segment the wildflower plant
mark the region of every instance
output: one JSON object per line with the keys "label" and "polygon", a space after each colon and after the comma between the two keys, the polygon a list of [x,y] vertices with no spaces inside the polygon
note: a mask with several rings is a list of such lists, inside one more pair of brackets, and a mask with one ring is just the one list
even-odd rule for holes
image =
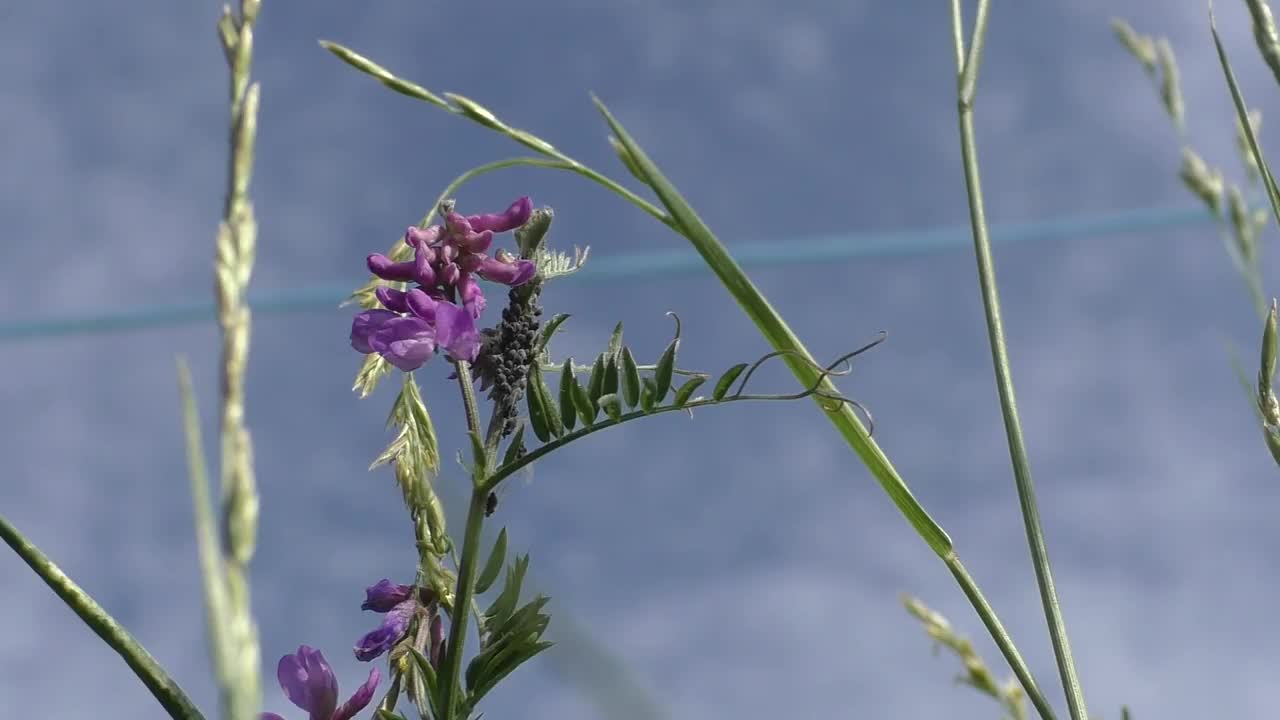
{"label": "wildflower plant", "polygon": [[[411,714],[434,720],[470,720],[484,713],[481,702],[504,678],[549,647],[547,596],[525,592],[531,557],[513,552],[505,527],[490,547],[480,547],[501,485],[527,466],[592,434],[640,419],[746,401],[813,400],[957,583],[998,647],[1014,678],[1003,683],[946,619],[912,598],[903,602],[935,641],[958,656],[966,669],[960,680],[995,699],[1011,720],[1027,717],[1026,700],[1042,720],[1055,720],[1055,709],[941,525],[921,505],[872,436],[871,414],[836,388],[834,379],[849,372],[851,359],[881,343],[883,335],[828,364],[819,364],[658,167],[598,98],[596,102],[621,165],[655,202],[462,95],[434,93],[342,45],[321,42],[330,53],[391,89],[510,138],[534,154],[478,165],[447,184],[421,221],[402,233],[387,252],[368,255],[363,262],[371,277],[350,296],[353,311],[348,342],[362,359],[352,390],[366,398],[380,382],[398,373],[399,388],[388,417],[394,437],[370,466],[392,469],[412,529],[417,563],[400,578],[373,580],[359,609],[377,617],[351,647],[356,660],[376,664],[346,700],[322,651],[304,644],[277,661],[277,680],[285,696],[313,720],[348,720],[369,709],[379,720],[401,720]],[[674,312],[674,336],[664,349],[631,349],[619,323],[600,352],[583,364],[554,354],[554,337],[570,315],[545,316],[543,303],[555,304],[554,281],[583,267],[588,250],[558,251],[550,244],[553,212],[522,196],[498,212],[463,214],[454,199],[476,177],[521,165],[571,172],[613,192],[691,243],[774,350],[713,374],[679,365],[682,325]],[[231,161],[223,215],[215,240],[215,285],[221,331],[220,518],[214,517],[189,371],[180,363],[179,374],[213,666],[224,718],[282,720],[261,711],[260,652],[249,600],[247,567],[254,554],[258,505],[243,381],[250,333],[250,312],[245,296],[256,252],[256,221],[249,195],[259,90],[249,79],[259,0],[241,0],[237,14],[226,8],[216,27],[231,73],[230,112]],[[978,0],[972,29],[966,32],[961,0],[951,0],[959,133],[977,268],[997,391],[1028,545],[1066,708],[1072,720],[1089,717],[1048,555],[1016,402],[982,193],[974,107],[991,2]],[[1280,462],[1280,404],[1271,386],[1277,355],[1276,306],[1264,304],[1257,241],[1264,222],[1249,193],[1262,192],[1280,222],[1280,192],[1258,144],[1259,119],[1246,106],[1215,30],[1213,34],[1239,119],[1239,146],[1251,184],[1248,191],[1227,183],[1184,141],[1182,176],[1188,187],[1224,225],[1230,252],[1266,322],[1256,398],[1269,446]],[[203,718],[199,710],[138,642],[19,532],[0,517],[0,536],[126,662],[172,718]],[[449,419],[465,428],[469,500],[459,536],[451,533],[436,483],[459,481],[442,473],[434,420],[414,377],[420,372],[449,374],[462,398],[463,417]],[[1116,34],[1155,82],[1166,111],[1181,136],[1186,121],[1172,48],[1117,21]],[[1248,0],[1259,50],[1280,81],[1280,39],[1265,1]],[[800,385],[795,392],[767,394],[747,390],[758,368],[776,358],[787,364]]]}
{"label": "wildflower plant", "polygon": [[[857,402],[815,385],[795,394],[747,393],[748,383],[760,365],[787,352],[772,352],[751,363],[737,363],[717,376],[677,366],[682,327],[677,316],[675,336],[653,364],[641,364],[624,341],[621,323],[591,364],[553,358],[552,339],[570,316],[558,313],[543,326],[542,298],[548,282],[582,267],[587,252],[557,253],[546,246],[554,213],[522,196],[501,213],[463,216],[450,199],[441,202],[421,225],[410,227],[390,253],[369,255],[366,264],[374,279],[352,296],[362,307],[352,318],[351,347],[367,356],[354,388],[365,396],[394,368],[405,376],[391,416],[398,435],[373,465],[392,464],[415,529],[419,560],[413,585],[383,579],[367,589],[363,608],[383,614],[381,624],[357,641],[354,654],[362,662],[388,656],[392,683],[379,711],[393,716],[402,690],[423,718],[471,717],[482,698],[519,665],[547,649],[547,596],[524,598],[523,583],[531,561],[527,555],[507,561],[509,539],[504,528],[482,558],[479,539],[502,482],[539,459],[593,433],[645,417],[749,400],[786,400],[812,396],[865,411]],[[471,448],[471,499],[460,549],[451,539],[434,485],[439,468],[433,421],[410,373],[430,369],[437,354],[459,384]],[[495,324],[487,328],[485,282],[506,287],[506,305]],[[846,361],[880,343],[882,337],[816,370],[820,380],[847,372]],[[474,615],[479,651],[464,659],[469,622]],[[496,234],[514,231],[515,250],[495,249]],[[479,393],[487,392],[488,420],[483,422]],[[483,611],[478,598],[493,591]]]}

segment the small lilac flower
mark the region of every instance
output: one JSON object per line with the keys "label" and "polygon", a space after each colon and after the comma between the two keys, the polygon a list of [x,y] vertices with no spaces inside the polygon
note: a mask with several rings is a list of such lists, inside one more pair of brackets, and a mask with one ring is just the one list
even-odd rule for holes
{"label": "small lilac flower", "polygon": [[[429,360],[436,348],[436,330],[429,322],[416,317],[406,317],[391,312],[389,318],[381,313],[390,312],[373,310],[358,314],[353,324],[352,343],[354,348],[363,352],[363,348],[368,347],[370,352],[376,352],[399,369],[406,372],[414,370]],[[362,322],[362,316],[373,316],[375,312],[379,314]]]}
{"label": "small lilac flower", "polygon": [[431,264],[436,254],[433,249],[425,246],[420,246],[415,249],[414,270],[414,281],[422,286],[431,287],[435,285],[436,281],[436,274]]}
{"label": "small lilac flower", "polygon": [[461,270],[457,264],[453,262],[448,262],[443,265],[439,274],[440,283],[450,287],[455,286],[460,276]]}
{"label": "small lilac flower", "polygon": [[490,281],[499,282],[511,286],[518,286],[530,280],[536,272],[536,266],[531,261],[518,259],[507,261],[491,258],[484,258],[477,272],[483,278]]}
{"label": "small lilac flower", "polygon": [[410,311],[406,303],[406,292],[385,286],[380,286],[375,289],[375,296],[386,309],[396,313],[408,313]]}
{"label": "small lilac flower", "polygon": [[470,228],[475,231],[489,230],[495,233],[505,232],[523,226],[530,218],[532,211],[532,204],[530,198],[526,196],[518,199],[503,213],[476,215],[470,216],[467,219]]}
{"label": "small lilac flower", "polygon": [[376,253],[367,256],[367,266],[370,272],[379,278],[390,281],[407,282],[415,280],[415,262],[395,262],[386,256]]}
{"label": "small lilac flower", "polygon": [[384,579],[366,589],[366,600],[361,606],[361,610],[372,610],[382,613],[388,612],[396,605],[412,597],[414,590],[413,586],[394,583],[388,579]]}
{"label": "small lilac flower", "polygon": [[353,320],[352,328],[350,337],[353,348],[362,353],[367,354],[375,352],[369,341],[371,336],[377,331],[388,321],[399,316],[394,312],[387,310],[366,310],[357,314]]}
{"label": "small lilac flower", "polygon": [[[402,302],[413,314],[406,316],[387,310],[367,310],[357,314],[353,320],[351,335],[351,346],[358,351],[367,354],[376,352],[399,369],[407,372],[416,369],[428,361],[438,348],[443,348],[455,360],[475,361],[480,349],[480,337],[470,313],[447,302],[434,300],[419,290],[413,290],[403,298],[388,296],[397,307]],[[430,312],[430,318],[419,316]]]}
{"label": "small lilac flower", "polygon": [[474,362],[478,356],[481,343],[481,337],[470,314],[466,311],[448,302],[438,302],[436,308],[436,341],[439,346],[444,348],[453,359]]}
{"label": "small lilac flower", "polygon": [[355,657],[360,661],[368,662],[387,652],[404,637],[408,630],[410,622],[418,606],[417,600],[412,598],[397,604],[386,612],[379,627],[361,637],[354,648]]}
{"label": "small lilac flower", "polygon": [[457,287],[459,298],[462,302],[464,308],[473,318],[478,319],[485,309],[487,302],[478,283],[470,272],[464,272],[459,280]]}
{"label": "small lilac flower", "polygon": [[420,288],[414,288],[403,295],[405,311],[434,324],[436,319],[436,310],[441,300],[428,294]]}
{"label": "small lilac flower", "polygon": [[[380,679],[380,671],[376,668],[371,669],[367,680],[341,707],[337,705],[338,688],[336,679],[331,668],[319,650],[302,644],[296,654],[284,655],[278,663],[277,672],[278,681],[289,700],[309,714],[309,720],[349,720],[370,703]],[[281,716],[275,713],[263,712],[259,720],[284,720]]]}
{"label": "small lilac flower", "polygon": [[412,226],[407,229],[404,239],[405,243],[411,247],[428,247],[439,239],[440,226],[433,226],[425,229],[416,226]]}
{"label": "small lilac flower", "polygon": [[463,249],[470,253],[479,254],[486,253],[493,243],[494,235],[493,231],[489,230],[485,230],[481,232],[474,232],[465,234],[459,241],[459,246]]}

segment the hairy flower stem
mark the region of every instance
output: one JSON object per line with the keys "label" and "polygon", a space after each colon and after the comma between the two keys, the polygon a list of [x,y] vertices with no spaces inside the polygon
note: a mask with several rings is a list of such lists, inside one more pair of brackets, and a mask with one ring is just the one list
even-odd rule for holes
{"label": "hairy flower stem", "polygon": [[[485,468],[477,462],[465,528],[461,555],[458,565],[458,575],[444,662],[439,676],[441,720],[454,720],[456,707],[460,700],[458,696],[469,614],[468,610],[473,602],[476,571],[480,549],[481,532],[484,523],[487,492],[483,489]],[[480,420],[469,363],[460,361],[455,364],[466,413],[468,430],[479,434]]]}
{"label": "hairy flower stem", "polygon": [[[979,280],[983,300],[997,387],[1025,529],[1057,664],[1073,720],[1086,720],[1086,710],[1083,694],[1071,653],[1064,620],[1054,584],[1025,445],[1021,430],[1004,333],[990,240],[987,229],[974,130],[973,111],[976,83],[986,31],[989,0],[979,0],[976,21],[968,54],[957,44],[957,58],[964,58],[958,69],[958,115],[961,146]],[[952,17],[956,37],[960,39],[962,22],[958,2],[952,2]]]}

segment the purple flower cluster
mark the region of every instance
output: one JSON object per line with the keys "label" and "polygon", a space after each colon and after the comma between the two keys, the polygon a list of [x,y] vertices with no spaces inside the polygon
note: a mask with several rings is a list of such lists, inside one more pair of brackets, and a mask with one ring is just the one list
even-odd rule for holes
{"label": "purple flower cluster", "polygon": [[423,649],[434,665],[438,665],[443,644],[443,628],[441,618],[434,606],[434,594],[429,590],[419,590],[412,586],[393,583],[386,578],[366,589],[366,599],[360,608],[385,614],[378,627],[361,637],[354,648],[355,657],[361,661],[370,661],[386,653],[407,634],[412,619],[421,609],[429,619],[429,647]]}
{"label": "purple flower cluster", "polygon": [[[370,703],[380,679],[378,668],[371,669],[367,681],[340,707],[337,702],[338,688],[332,669],[319,650],[302,644],[295,654],[286,655],[278,662],[277,673],[278,681],[289,700],[309,714],[309,720],[349,720]],[[280,715],[264,711],[259,720],[284,720]]]}
{"label": "purple flower cluster", "polygon": [[[415,616],[421,614],[425,622],[429,621],[423,651],[435,666],[439,666],[445,641],[442,620],[436,608],[434,593],[430,590],[399,584],[384,579],[366,589],[366,598],[360,609],[384,613],[381,625],[360,639],[354,649],[358,660],[368,662],[388,652],[405,637]],[[277,669],[278,682],[291,702],[309,713],[309,720],[348,720],[370,703],[381,676],[376,668],[372,669],[366,682],[340,707],[337,703],[338,687],[333,671],[319,650],[303,645],[293,654],[282,656]],[[259,720],[283,720],[282,716],[264,711]]]}
{"label": "purple flower cluster", "polygon": [[492,258],[488,253],[496,234],[519,228],[529,220],[533,205],[528,197],[521,197],[502,213],[463,216],[450,210],[443,224],[427,228],[409,227],[403,240],[413,251],[413,261],[395,262],[381,253],[368,256],[368,269],[381,280],[416,284],[406,292],[380,285],[374,294],[385,309],[368,309],[354,316],[350,341],[357,352],[377,353],[402,371],[415,370],[441,348],[454,360],[474,361],[479,354],[481,338],[475,324],[487,304],[477,278],[516,287],[531,280],[536,271],[534,263],[499,251]]}

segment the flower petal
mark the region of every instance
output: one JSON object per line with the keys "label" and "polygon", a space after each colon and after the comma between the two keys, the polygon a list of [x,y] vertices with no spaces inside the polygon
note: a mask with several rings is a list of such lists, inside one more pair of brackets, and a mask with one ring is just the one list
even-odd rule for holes
{"label": "flower petal", "polygon": [[407,311],[428,322],[435,322],[435,309],[439,301],[421,289],[416,288],[406,293],[405,298]]}
{"label": "flower petal", "polygon": [[445,224],[449,232],[450,236],[457,237],[465,235],[474,231],[467,217],[460,214],[455,211],[451,211],[445,217]]}
{"label": "flower petal", "polygon": [[282,656],[277,668],[277,678],[288,699],[300,708],[309,712],[312,718],[330,718],[337,703],[337,684],[331,668],[325,660],[321,652],[303,644],[295,654]]}
{"label": "flower petal", "polygon": [[522,259],[508,263],[490,258],[485,260],[478,271],[479,275],[486,280],[501,283],[510,286],[518,286],[532,279],[536,271],[536,267],[532,261]]}
{"label": "flower petal", "polygon": [[371,335],[369,339],[369,346],[400,370],[407,372],[416,369],[429,360],[435,349],[436,343],[436,331],[429,322],[416,317],[397,317],[386,322],[381,329]]}
{"label": "flower petal", "polygon": [[405,292],[386,286],[380,286],[375,289],[375,296],[384,307],[393,312],[398,313],[406,313],[410,311],[405,303]]}
{"label": "flower petal", "polygon": [[361,610],[371,610],[382,613],[388,612],[396,605],[412,597],[413,591],[413,586],[394,583],[388,579],[383,579],[366,589],[366,599],[361,606]]}
{"label": "flower petal", "polygon": [[405,234],[404,239],[405,244],[411,247],[426,247],[435,242],[439,237],[441,226],[431,226],[425,229],[415,226],[408,228]]}
{"label": "flower petal", "polygon": [[458,238],[458,246],[465,251],[472,253],[485,253],[493,243],[494,235],[493,231],[489,230],[485,230],[480,232],[473,232],[463,235]]}
{"label": "flower petal", "polygon": [[527,195],[513,202],[505,212],[470,216],[466,219],[472,230],[477,231],[490,230],[496,233],[505,232],[519,227],[525,224],[531,215],[532,209],[531,200]]}
{"label": "flower petal", "polygon": [[415,248],[414,265],[414,281],[421,285],[429,287],[435,284],[435,273],[431,264],[435,259],[436,252],[425,245],[420,245]]}
{"label": "flower petal", "polygon": [[336,710],[331,717],[331,720],[349,720],[370,703],[380,680],[380,672],[376,667],[371,669],[368,678],[345,703]]}
{"label": "flower petal", "polygon": [[372,274],[384,280],[407,282],[413,280],[415,267],[414,262],[395,262],[383,254],[372,254],[367,257],[367,267]]}
{"label": "flower petal", "polygon": [[376,351],[370,344],[371,337],[380,330],[390,320],[399,317],[396,313],[385,310],[375,310],[364,310],[353,317],[350,339],[353,348],[362,353],[367,354]]}
{"label": "flower petal", "polygon": [[461,271],[456,263],[450,262],[443,265],[439,277],[440,281],[443,285],[451,287],[455,286],[460,276]]}
{"label": "flower petal", "polygon": [[442,302],[436,307],[436,342],[438,346],[444,348],[454,360],[463,360],[471,363],[479,356],[481,338],[470,313],[450,303]]}
{"label": "flower petal", "polygon": [[405,635],[411,618],[417,607],[416,600],[410,599],[396,605],[385,615],[379,627],[361,637],[354,648],[355,658],[367,663],[385,653]]}
{"label": "flower petal", "polygon": [[473,319],[478,319],[488,304],[479,284],[471,274],[463,272],[460,276],[457,286],[458,294],[464,308]]}

